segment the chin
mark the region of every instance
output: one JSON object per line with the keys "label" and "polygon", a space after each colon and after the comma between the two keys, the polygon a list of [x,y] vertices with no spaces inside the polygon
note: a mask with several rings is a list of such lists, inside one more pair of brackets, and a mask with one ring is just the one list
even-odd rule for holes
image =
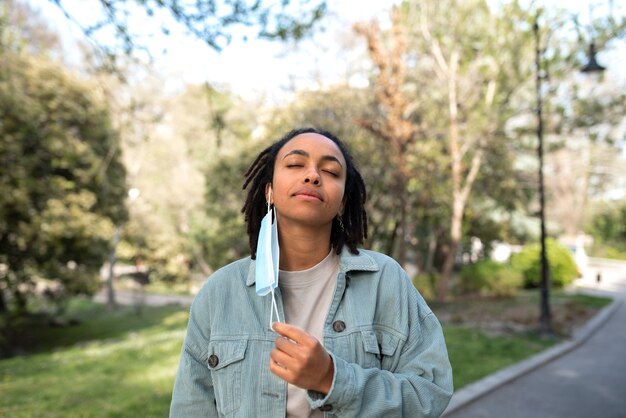
{"label": "chin", "polygon": [[286,222],[293,224],[300,224],[304,226],[311,227],[321,228],[328,227],[332,227],[332,218],[320,217],[319,214],[304,213],[284,214],[278,213],[279,225],[279,229],[281,222],[281,218]]}

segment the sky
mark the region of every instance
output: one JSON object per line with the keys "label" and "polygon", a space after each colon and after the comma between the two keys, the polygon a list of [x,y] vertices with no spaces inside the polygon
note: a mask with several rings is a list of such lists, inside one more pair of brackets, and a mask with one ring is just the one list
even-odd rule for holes
{"label": "sky", "polygon": [[[161,35],[160,27],[154,19],[148,20],[139,13],[131,22],[144,36],[141,41],[150,48],[154,61],[154,67],[166,80],[165,89],[175,89],[187,83],[207,82],[228,85],[233,92],[246,98],[262,97],[271,102],[279,102],[289,98],[293,90],[331,84],[347,79],[354,85],[366,83],[364,67],[367,63],[363,40],[359,46],[351,31],[352,24],[359,21],[367,21],[373,18],[388,20],[388,9],[399,0],[329,0],[329,18],[322,21],[313,37],[297,44],[255,39],[242,40],[237,38],[221,52],[214,51],[202,42],[186,34],[180,26],[169,24],[170,36]],[[83,36],[79,29],[65,18],[59,9],[49,0],[26,0],[36,9],[40,10],[53,29],[62,34],[66,55],[76,62],[80,60],[74,40]],[[579,13],[583,25],[589,17],[605,14],[610,1],[600,1],[570,0],[565,6],[561,0],[545,0],[536,2],[547,7],[558,5]],[[94,18],[93,8],[97,0],[61,0],[70,11],[84,22]],[[607,57],[614,71],[615,64],[622,68],[623,53],[618,59]],[[156,14],[156,20],[167,21],[168,17]],[[626,71],[621,78],[626,79]]]}
{"label": "sky", "polygon": [[[289,95],[294,87],[308,87],[320,80],[329,83],[343,78],[345,74],[350,72],[349,63],[352,59],[346,55],[345,43],[349,41],[352,23],[359,21],[368,21],[373,18],[386,19],[393,1],[367,0],[330,0],[329,4],[329,18],[322,21],[312,39],[306,39],[296,44],[292,42],[283,43],[250,38],[246,41],[235,37],[230,45],[218,52],[191,36],[185,34],[183,29],[176,25],[169,25],[171,32],[168,36],[162,35],[158,25],[152,24],[146,19],[138,19],[134,25],[141,28],[141,32],[150,34],[152,38],[144,38],[144,43],[149,46],[157,70],[166,77],[172,89],[179,83],[198,83],[206,81],[217,84],[227,84],[235,93],[246,96],[274,95],[277,101]],[[80,30],[65,18],[60,10],[48,0],[26,0],[36,9],[40,10],[52,28],[61,33],[66,55],[75,62],[80,61],[80,54],[75,53],[75,39],[83,37]],[[63,0],[63,4],[82,20],[87,21],[95,15],[89,8],[96,4],[96,0]],[[169,18],[156,16],[165,20]]]}

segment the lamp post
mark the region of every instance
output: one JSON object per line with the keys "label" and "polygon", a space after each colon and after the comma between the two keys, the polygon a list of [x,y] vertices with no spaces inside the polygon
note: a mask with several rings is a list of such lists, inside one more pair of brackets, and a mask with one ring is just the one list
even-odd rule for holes
{"label": "lamp post", "polygon": [[[540,335],[550,337],[554,335],[551,320],[550,297],[550,271],[546,248],[545,205],[544,167],[543,136],[544,127],[543,114],[543,104],[542,83],[545,76],[542,67],[543,50],[541,46],[541,41],[538,21],[539,15],[536,15],[533,27],[533,31],[535,39],[536,96],[537,104],[536,112],[537,118],[537,123],[536,132],[538,141],[537,152],[539,164],[538,174],[539,180],[539,201],[540,235],[541,251],[540,255],[541,273],[540,287],[541,291],[539,329]],[[602,73],[606,68],[596,62],[596,54],[595,45],[592,41],[589,47],[588,62],[579,70],[584,73]]]}
{"label": "lamp post", "polygon": [[539,199],[540,235],[541,251],[540,255],[541,273],[540,290],[541,288],[539,331],[542,336],[553,336],[551,320],[551,314],[549,296],[550,287],[549,266],[546,249],[545,206],[545,200],[544,177],[543,168],[544,164],[543,157],[543,131],[544,127],[543,116],[543,106],[542,83],[544,76],[541,65],[542,59],[542,52],[538,21],[538,16],[537,14],[533,27],[535,39],[536,94],[537,104],[536,112],[537,116],[537,125],[536,130],[538,141],[537,152],[539,164]]}

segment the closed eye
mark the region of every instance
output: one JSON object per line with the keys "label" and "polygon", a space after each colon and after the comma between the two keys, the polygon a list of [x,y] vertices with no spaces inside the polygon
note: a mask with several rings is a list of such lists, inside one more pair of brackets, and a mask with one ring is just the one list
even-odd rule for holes
{"label": "closed eye", "polygon": [[301,164],[289,164],[288,163],[287,168],[292,168],[303,167],[303,165]]}
{"label": "closed eye", "polygon": [[338,177],[339,175],[339,174],[333,171],[327,170],[322,170],[325,172],[335,177]]}

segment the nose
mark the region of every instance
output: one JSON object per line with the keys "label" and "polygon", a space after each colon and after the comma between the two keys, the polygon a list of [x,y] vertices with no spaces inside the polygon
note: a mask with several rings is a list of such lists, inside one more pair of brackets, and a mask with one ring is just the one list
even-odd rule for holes
{"label": "nose", "polygon": [[314,185],[319,185],[320,183],[320,176],[317,170],[316,169],[312,169],[307,173],[305,178],[304,181],[306,183],[311,183]]}

